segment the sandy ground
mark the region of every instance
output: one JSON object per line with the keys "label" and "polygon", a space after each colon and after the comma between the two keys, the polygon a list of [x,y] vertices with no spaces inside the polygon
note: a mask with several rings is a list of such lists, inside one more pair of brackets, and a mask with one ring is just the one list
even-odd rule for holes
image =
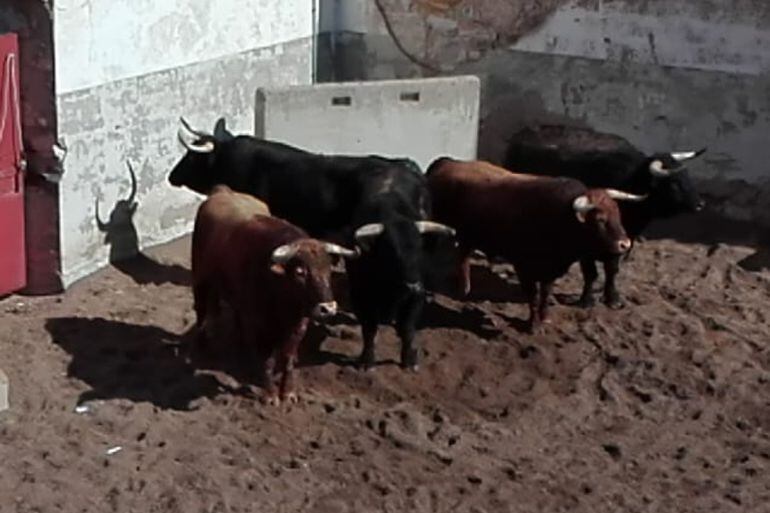
{"label": "sandy ground", "polygon": [[[342,314],[328,327],[313,330],[323,352],[299,370],[300,405],[265,408],[240,384],[250,370],[240,357],[224,350],[208,361],[187,362],[179,348],[193,319],[187,273],[189,240],[184,239],[149,253],[151,257],[97,273],[58,298],[9,297],[0,302],[0,367],[10,376],[12,410],[0,415],[0,512],[23,512],[393,512],[770,512],[770,275],[767,254],[746,247],[653,240],[639,246],[624,267],[622,285],[629,305],[617,312],[600,305],[587,312],[561,303],[553,308],[554,322],[542,336],[521,333],[526,314],[510,267],[479,262],[474,269],[475,291],[465,304],[441,295],[428,307],[420,336],[427,353],[419,374],[404,373],[393,363],[399,353],[392,329],[385,330],[378,345],[379,366],[369,374],[357,371],[349,360],[360,351],[360,334],[352,316]],[[575,298],[581,284],[576,269],[556,285],[557,298],[564,303]]]}

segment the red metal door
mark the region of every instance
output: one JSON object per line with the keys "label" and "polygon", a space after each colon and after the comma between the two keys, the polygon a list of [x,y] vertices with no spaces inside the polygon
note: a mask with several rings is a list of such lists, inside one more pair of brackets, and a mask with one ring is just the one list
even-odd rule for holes
{"label": "red metal door", "polygon": [[22,150],[19,84],[18,45],[16,34],[0,35],[0,296],[19,290],[26,285],[26,260],[25,255]]}

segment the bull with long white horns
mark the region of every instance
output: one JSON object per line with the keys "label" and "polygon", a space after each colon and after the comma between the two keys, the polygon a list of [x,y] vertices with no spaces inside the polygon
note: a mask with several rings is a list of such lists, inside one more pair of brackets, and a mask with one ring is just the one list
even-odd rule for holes
{"label": "bull with long white horns", "polygon": [[293,402],[297,400],[293,381],[293,370],[310,318],[322,319],[334,315],[338,309],[330,286],[333,258],[353,259],[359,257],[357,252],[338,245],[310,238],[306,232],[286,221],[270,216],[268,207],[257,199],[240,194],[226,187],[217,186],[200,206],[196,216],[192,244],[192,267],[194,304],[199,332],[198,342],[208,341],[205,328],[209,318],[219,313],[220,300],[224,300],[234,312],[242,347],[252,355],[258,367],[258,379],[264,388],[267,402],[274,405],[283,400]]}
{"label": "bull with long white horns", "polygon": [[[610,187],[645,196],[644,201],[633,203],[624,202],[620,204],[624,227],[632,241],[636,241],[653,220],[669,218],[680,214],[699,212],[705,205],[694,186],[688,171],[689,164],[706,152],[706,147],[695,151],[659,152],[649,155],[636,148],[627,140],[615,134],[600,132],[587,128],[558,125],[542,125],[525,128],[514,134],[509,141],[504,166],[511,170],[525,170],[530,173],[548,176],[565,176],[577,179],[589,187]],[[598,276],[595,260],[602,261],[605,273],[604,302],[616,309],[624,305],[615,283],[619,271],[620,257],[610,254],[598,254],[581,260],[581,268],[584,278],[583,292],[578,303],[586,307],[593,305],[593,286]]]}
{"label": "bull with long white horns", "polygon": [[462,255],[459,273],[461,294],[467,295],[470,291],[469,257],[473,250],[480,250],[489,257],[500,257],[512,263],[530,306],[529,329],[534,332],[547,320],[549,295],[556,279],[565,274],[571,265],[585,256],[597,253],[625,254],[632,245],[622,225],[617,202],[642,202],[645,197],[612,189],[591,189],[574,179],[517,174],[483,161],[466,162],[442,157],[432,163],[427,173],[436,219],[456,229]]}

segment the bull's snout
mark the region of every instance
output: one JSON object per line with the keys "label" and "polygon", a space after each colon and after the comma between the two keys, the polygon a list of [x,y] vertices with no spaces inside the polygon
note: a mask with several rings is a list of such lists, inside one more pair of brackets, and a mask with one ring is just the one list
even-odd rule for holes
{"label": "bull's snout", "polygon": [[625,239],[620,239],[617,243],[617,248],[619,253],[624,253],[628,252],[631,248],[632,244],[631,240],[628,238],[623,238]]}
{"label": "bull's snout", "polygon": [[319,318],[324,318],[334,316],[337,312],[337,305],[336,301],[331,301],[329,302],[319,303],[315,308],[313,312],[314,317]]}

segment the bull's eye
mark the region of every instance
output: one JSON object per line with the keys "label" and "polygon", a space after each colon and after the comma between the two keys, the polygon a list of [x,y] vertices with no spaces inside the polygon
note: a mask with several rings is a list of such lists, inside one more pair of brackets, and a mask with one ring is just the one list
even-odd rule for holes
{"label": "bull's eye", "polygon": [[298,277],[303,277],[306,275],[306,271],[304,267],[300,266],[299,266],[295,268],[295,275],[300,276]]}

